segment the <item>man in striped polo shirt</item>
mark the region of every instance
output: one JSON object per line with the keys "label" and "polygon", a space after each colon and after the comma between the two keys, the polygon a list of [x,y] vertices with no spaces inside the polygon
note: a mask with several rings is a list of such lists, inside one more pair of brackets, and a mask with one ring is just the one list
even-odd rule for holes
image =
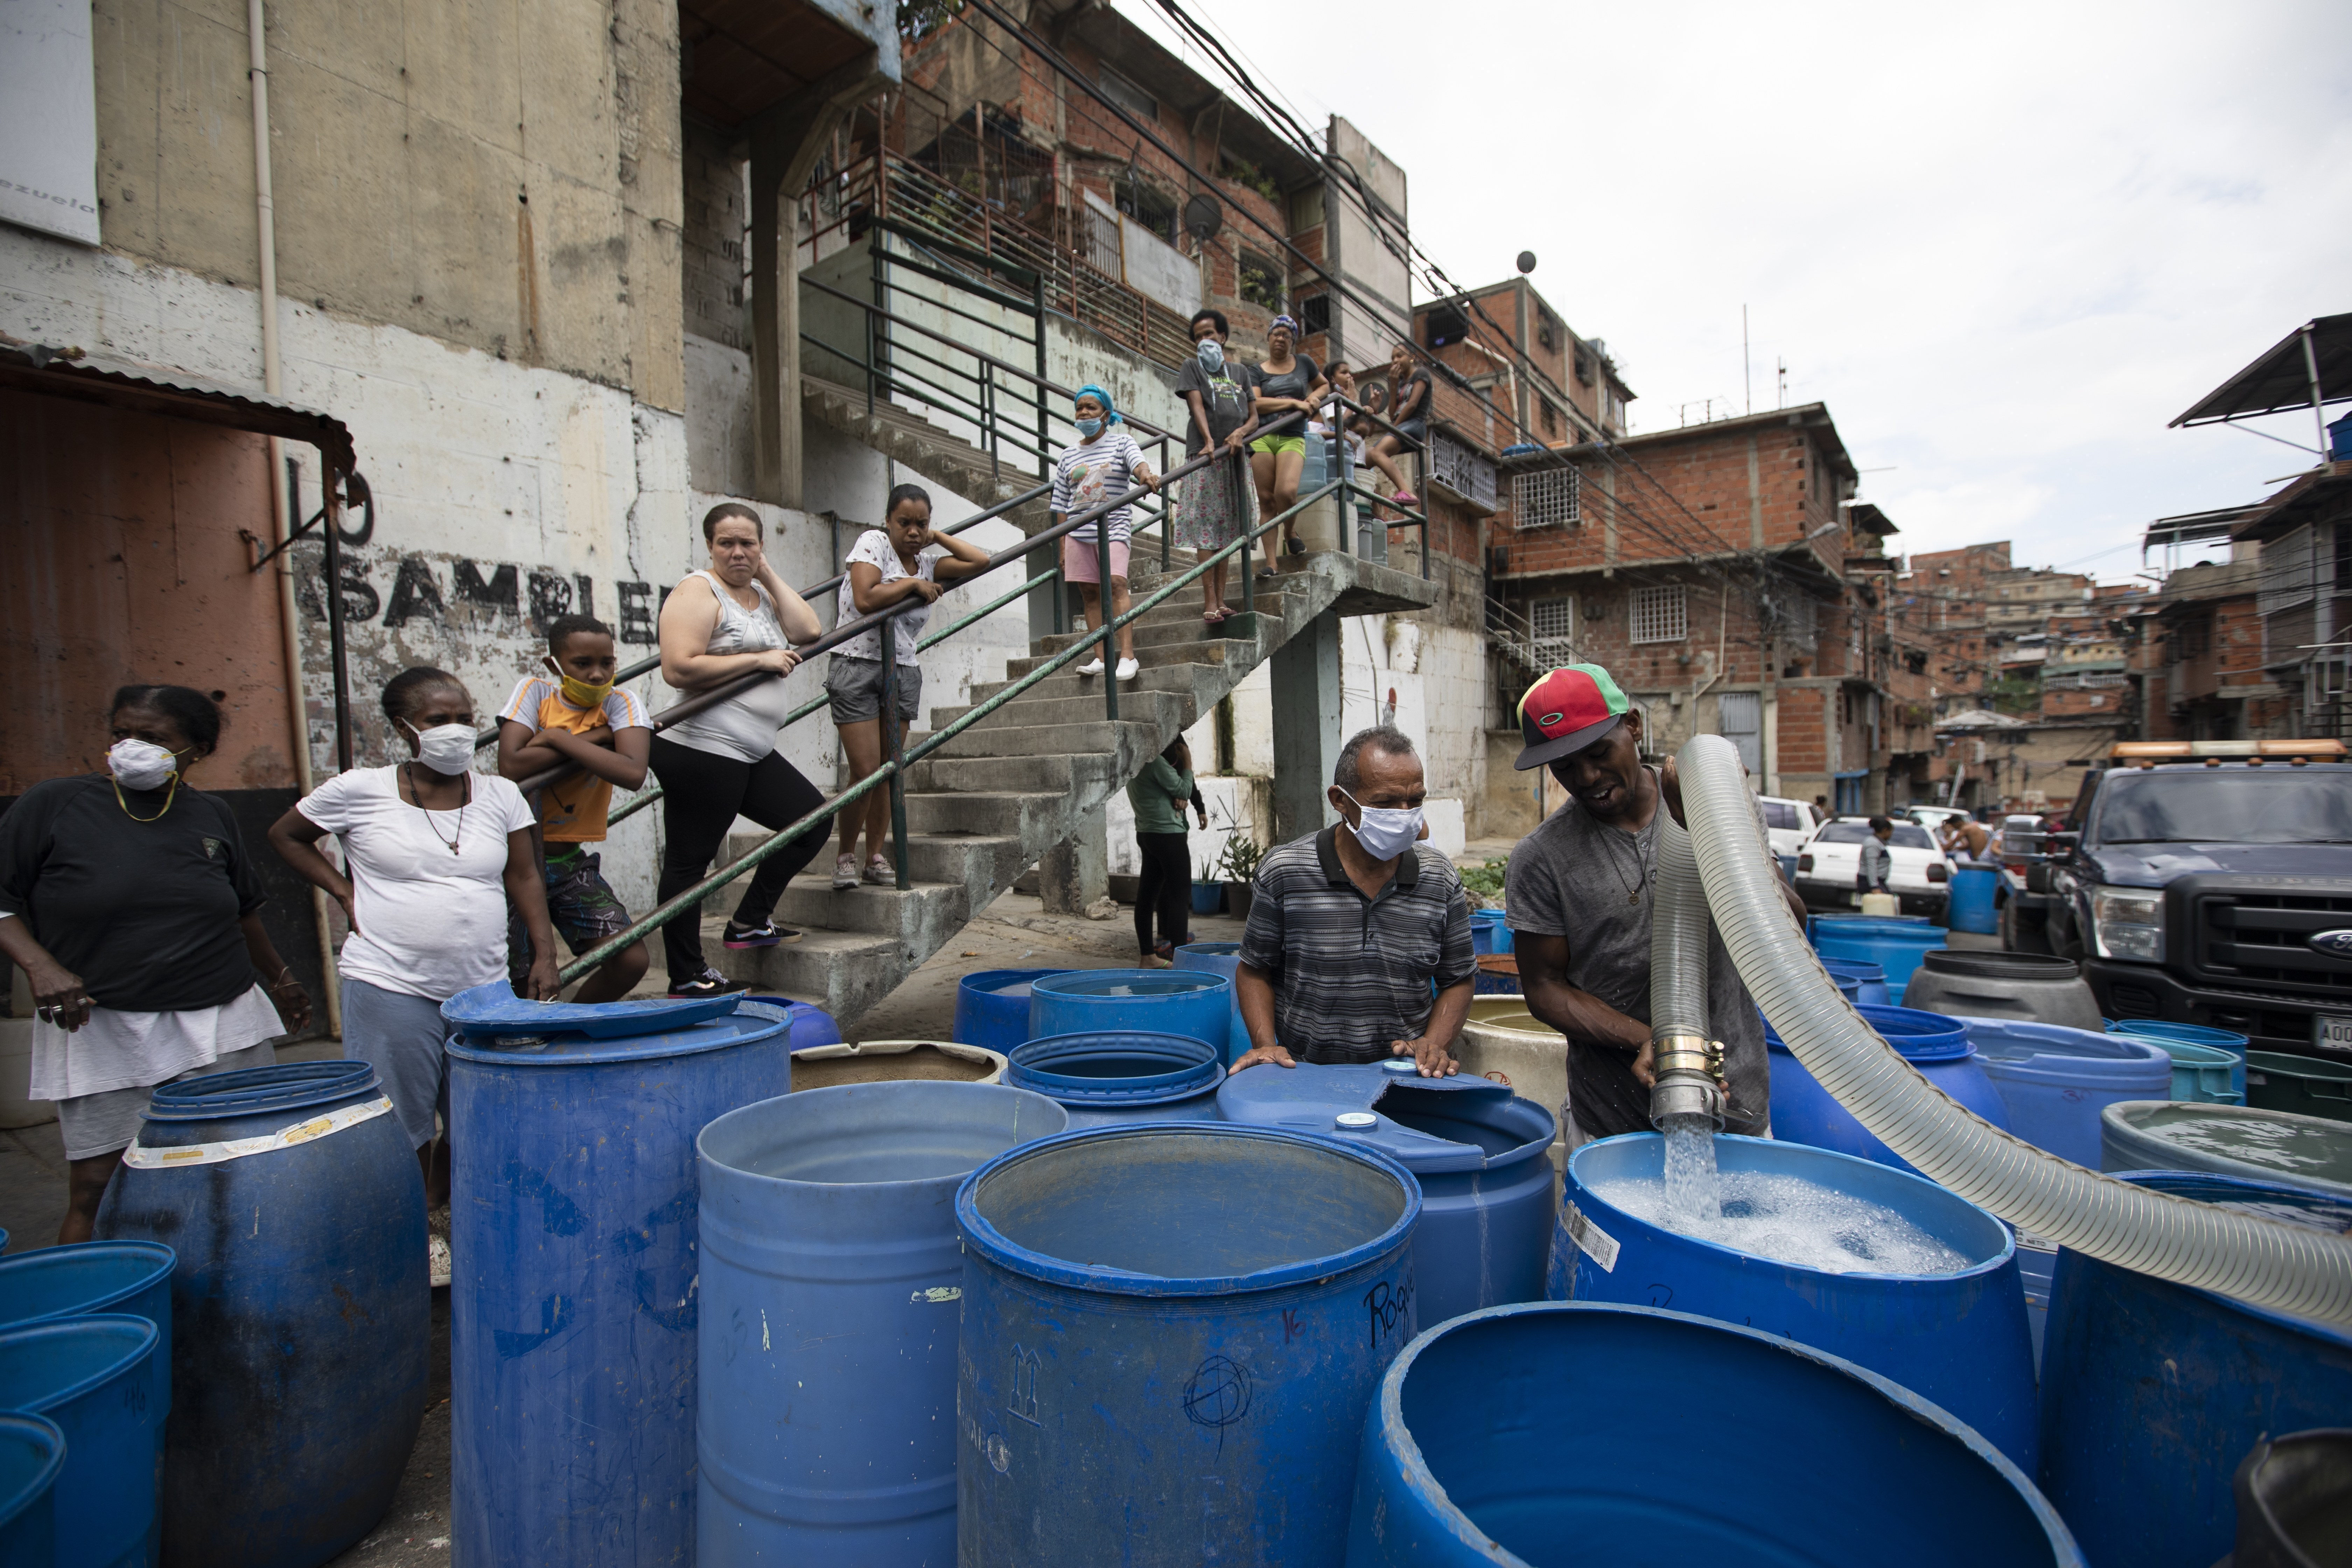
{"label": "man in striped polo shirt", "polygon": [[1365,1064],[1395,1056],[1412,1056],[1423,1076],[1447,1077],[1458,1071],[1451,1049],[1467,1016],[1475,973],[1467,906],[1458,874],[1446,858],[1423,844],[1424,771],[1409,738],[1391,725],[1358,732],[1341,750],[1328,797],[1343,822],[1270,851],[1259,865],[1235,984],[1252,1047],[1232,1070],[1265,1064]]}

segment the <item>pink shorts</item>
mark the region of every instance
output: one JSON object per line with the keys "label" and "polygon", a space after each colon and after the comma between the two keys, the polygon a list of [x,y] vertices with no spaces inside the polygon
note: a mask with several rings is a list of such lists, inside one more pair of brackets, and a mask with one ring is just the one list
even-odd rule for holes
{"label": "pink shorts", "polygon": [[[1096,546],[1091,542],[1084,542],[1072,535],[1064,538],[1064,572],[1066,582],[1099,584]],[[1113,579],[1125,580],[1129,577],[1129,546],[1126,542],[1114,541],[1109,543],[1110,571]]]}

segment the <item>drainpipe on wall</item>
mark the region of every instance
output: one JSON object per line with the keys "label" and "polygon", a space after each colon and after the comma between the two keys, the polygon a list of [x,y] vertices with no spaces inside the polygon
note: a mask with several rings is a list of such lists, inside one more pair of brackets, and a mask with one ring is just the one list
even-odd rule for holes
{"label": "drainpipe on wall", "polygon": [[[260,317],[265,393],[280,396],[282,384],[278,334],[264,0],[247,0],[250,89],[254,132]],[[289,550],[278,557],[279,612],[288,693],[290,749],[299,794],[306,796],[313,787],[293,571],[294,558]],[[339,977],[324,889],[312,888],[311,900],[321,963],[325,1015],[330,1034],[341,1038]],[[286,468],[281,440],[272,436],[267,442],[275,545],[284,547],[296,522],[296,498],[285,481]],[[335,476],[322,468],[322,482],[331,486]],[[340,584],[328,584],[325,592],[340,592]]]}

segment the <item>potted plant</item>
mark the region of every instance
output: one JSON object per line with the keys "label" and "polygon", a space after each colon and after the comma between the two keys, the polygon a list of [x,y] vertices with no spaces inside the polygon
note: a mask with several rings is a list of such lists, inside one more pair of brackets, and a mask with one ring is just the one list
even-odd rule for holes
{"label": "potted plant", "polygon": [[1246,922],[1253,904],[1255,873],[1264,852],[1243,825],[1236,824],[1229,835],[1216,868],[1223,879],[1227,910],[1234,917]]}

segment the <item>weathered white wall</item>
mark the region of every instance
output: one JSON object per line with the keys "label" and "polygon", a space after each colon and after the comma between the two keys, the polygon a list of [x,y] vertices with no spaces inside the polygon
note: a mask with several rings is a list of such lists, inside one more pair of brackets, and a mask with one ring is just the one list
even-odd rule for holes
{"label": "weathered white wall", "polygon": [[[485,724],[543,650],[538,628],[551,616],[583,607],[615,625],[624,661],[651,653],[661,593],[699,559],[698,515],[688,491],[686,421],[614,388],[388,326],[369,326],[286,300],[278,302],[285,396],[331,413],[347,424],[375,500],[373,538],[346,552],[342,584],[357,757],[363,766],[393,760],[375,693],[393,673],[421,663],[449,669],[465,680]],[[0,229],[0,330],[39,342],[78,346],[256,391],[261,384],[256,294],[181,271]],[[331,673],[318,546],[296,550],[313,769],[334,771]],[[616,829],[605,872],[634,908],[652,901],[654,812]],[[320,505],[316,451],[289,447],[304,469],[304,514]],[[666,698],[635,683],[658,708]]]}

